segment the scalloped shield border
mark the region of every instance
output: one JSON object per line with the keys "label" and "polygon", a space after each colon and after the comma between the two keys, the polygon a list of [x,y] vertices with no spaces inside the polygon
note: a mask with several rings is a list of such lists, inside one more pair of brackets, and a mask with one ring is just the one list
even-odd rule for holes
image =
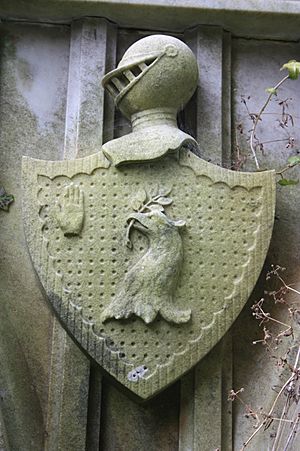
{"label": "scalloped shield border", "polygon": [[[133,364],[123,359],[120,352],[111,348],[107,343],[106,338],[95,333],[93,324],[86,316],[81,306],[64,295],[62,276],[55,271],[53,258],[48,254],[46,242],[40,230],[38,198],[38,185],[37,180],[40,175],[45,175],[51,179],[59,175],[64,175],[70,178],[79,173],[90,174],[97,168],[109,169],[109,163],[101,152],[81,159],[69,161],[51,161],[37,160],[26,157],[23,158],[23,213],[25,232],[29,250],[35,269],[46,292],[47,296],[60,320],[65,328],[88,354],[105,370],[124,386],[141,398],[147,399],[153,396],[179,378],[196,364],[219,340],[227,331],[240,312],[251,293],[261,271],[268,249],[272,232],[275,207],[275,171],[270,171],[255,173],[244,173],[227,170],[206,162],[188,151],[184,150],[179,152],[178,164],[191,168],[196,176],[203,175],[210,178],[214,183],[222,182],[232,187],[240,186],[249,189],[256,187],[262,187],[262,210],[263,226],[256,237],[256,245],[248,265],[244,269],[244,283],[236,289],[228,306],[224,299],[224,307],[213,315],[213,320],[207,327],[203,327],[200,336],[195,340],[189,341],[184,351],[173,354],[167,363],[160,365],[148,376],[142,367],[135,368]],[[134,371],[139,376],[134,380],[131,376]]]}

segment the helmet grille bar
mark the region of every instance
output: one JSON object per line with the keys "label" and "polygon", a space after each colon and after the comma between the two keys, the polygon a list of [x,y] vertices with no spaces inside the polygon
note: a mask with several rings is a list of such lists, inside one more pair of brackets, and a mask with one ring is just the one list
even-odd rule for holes
{"label": "helmet grille bar", "polygon": [[122,83],[122,82],[119,77],[113,77],[111,80],[111,81],[115,86],[120,93],[122,90],[126,85]]}
{"label": "helmet grille bar", "polygon": [[123,70],[113,71],[114,72],[118,72],[114,74],[116,75],[108,79],[104,86],[110,93],[114,98],[118,100],[120,96],[125,94],[129,88],[129,86],[135,83],[135,82],[143,72],[147,71],[152,64],[157,60],[157,57],[152,57],[135,65],[133,65],[128,68],[124,68]]}
{"label": "helmet grille bar", "polygon": [[130,68],[131,71],[134,75],[136,77],[142,73],[142,71],[138,65],[134,66]]}
{"label": "helmet grille bar", "polygon": [[138,64],[138,66],[141,70],[142,71],[146,69],[148,67],[147,64],[146,65],[143,61],[142,63]]}
{"label": "helmet grille bar", "polygon": [[125,70],[123,73],[125,77],[129,80],[129,82],[134,80],[135,78],[134,74],[129,70]]}
{"label": "helmet grille bar", "polygon": [[110,83],[107,83],[105,87],[106,87],[106,88],[113,97],[116,97],[117,96],[119,92],[112,83],[108,82]]}

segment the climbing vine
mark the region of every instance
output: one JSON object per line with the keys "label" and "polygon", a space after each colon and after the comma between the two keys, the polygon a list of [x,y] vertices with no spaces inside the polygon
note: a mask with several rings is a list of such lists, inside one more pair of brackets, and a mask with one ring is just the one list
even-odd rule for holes
{"label": "climbing vine", "polygon": [[[259,136],[257,129],[259,124],[263,121],[265,114],[268,114],[266,110],[274,97],[282,111],[277,119],[279,127],[285,130],[290,126],[294,126],[293,116],[288,112],[289,102],[293,99],[279,99],[279,91],[283,84],[288,80],[298,80],[300,72],[300,63],[294,60],[292,60],[282,66],[281,70],[287,70],[288,74],[283,77],[275,86],[266,89],[268,96],[258,112],[251,112],[248,106],[249,97],[242,96],[241,101],[245,106],[248,116],[252,123],[252,127],[247,133],[247,139],[252,157],[256,166],[256,170],[261,171],[262,167],[259,161],[258,153],[264,154],[265,145],[277,142],[284,141],[286,149],[292,149],[295,145],[294,138],[289,134],[285,139],[273,139],[266,141],[262,141]],[[285,166],[276,172],[279,178],[278,183],[283,186],[298,184],[299,180],[285,177],[285,174],[291,169],[300,164],[300,155],[293,155],[288,158]],[[236,127],[235,147],[234,151],[235,155],[235,159],[233,169],[237,170],[241,170],[247,158],[246,153],[241,150],[238,138],[238,134],[244,134],[244,126],[240,122]]]}
{"label": "climbing vine", "polygon": [[[253,433],[243,443],[242,451],[249,445],[259,432],[266,431],[275,423],[275,431],[272,435],[274,439],[271,451],[288,451],[296,442],[300,426],[300,346],[298,332],[300,320],[300,291],[296,290],[293,286],[286,283],[283,276],[285,268],[278,266],[272,266],[267,275],[267,280],[273,279],[274,289],[265,292],[265,296],[252,306],[252,315],[257,320],[262,331],[262,337],[254,341],[253,345],[263,345],[270,358],[274,361],[277,368],[281,368],[284,379],[280,386],[271,387],[276,394],[270,408],[257,408],[244,402],[242,394],[245,388],[229,391],[228,401],[238,400],[245,408],[245,417],[253,421]],[[269,312],[267,307],[268,301],[280,304],[287,310],[287,321],[285,322]],[[288,292],[296,295],[296,301],[290,303],[287,299]]]}
{"label": "climbing vine", "polygon": [[[268,285],[272,282],[272,289],[264,292],[264,297],[252,305],[252,315],[258,322],[262,332],[261,338],[252,342],[254,346],[262,345],[277,367],[282,370],[280,386],[271,387],[275,394],[271,407],[258,408],[245,402],[243,398],[244,388],[232,389],[228,396],[228,401],[238,401],[243,405],[246,418],[253,422],[253,433],[244,441],[241,451],[245,450],[258,434],[269,429],[272,424],[274,432],[272,433],[273,441],[269,451],[288,451],[296,445],[300,428],[300,345],[299,341],[300,309],[300,292],[293,285],[286,282],[284,275],[285,268],[273,264],[266,277]],[[281,110],[280,115],[277,119],[279,126],[284,130],[294,126],[294,120],[289,111],[290,98],[280,99],[279,94],[280,89],[287,80],[298,80],[300,72],[300,63],[293,59],[281,67],[289,72],[275,86],[267,88],[267,98],[257,113],[251,112],[248,105],[249,97],[242,96],[242,102],[252,123],[252,127],[247,133],[249,148],[257,170],[262,170],[263,163],[261,161],[267,144],[272,143],[284,142],[286,150],[295,149],[295,140],[291,133],[287,133],[286,137],[282,139],[273,138],[267,141],[261,140],[258,131],[258,126],[263,120],[271,100],[275,98]],[[278,183],[282,186],[295,185],[299,183],[298,179],[285,177],[289,171],[300,164],[300,155],[296,154],[288,157],[285,166],[277,171]],[[236,158],[234,169],[239,170],[243,167],[247,157],[236,140],[235,152]],[[279,304],[283,307],[285,315],[281,312],[280,317],[271,313],[272,304]],[[242,123],[236,125],[236,139],[239,134],[244,134],[244,127]],[[281,317],[288,318],[282,321]]]}

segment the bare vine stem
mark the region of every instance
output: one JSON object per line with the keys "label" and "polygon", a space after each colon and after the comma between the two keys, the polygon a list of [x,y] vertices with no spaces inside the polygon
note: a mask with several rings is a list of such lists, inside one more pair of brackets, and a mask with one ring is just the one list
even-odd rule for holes
{"label": "bare vine stem", "polygon": [[264,419],[259,426],[247,440],[243,445],[243,446],[240,451],[244,451],[250,442],[257,434],[266,424],[269,419],[270,419],[274,409],[280,397],[286,388],[292,381],[294,377],[293,373],[290,377],[281,388],[274,401],[269,411],[266,415]]}
{"label": "bare vine stem", "polygon": [[255,115],[255,118],[253,128],[251,131],[250,136],[250,146],[257,170],[260,170],[260,166],[257,158],[255,146],[254,144],[255,134],[259,120],[261,120],[261,117],[272,98],[276,93],[276,91],[288,78],[289,80],[289,75],[286,75],[283,79],[278,82],[277,85],[273,87],[266,101],[262,107],[258,114]]}
{"label": "bare vine stem", "polygon": [[[276,421],[276,430],[274,441],[270,447],[271,451],[287,451],[299,430],[300,424],[300,410],[299,406],[300,396],[300,349],[299,340],[295,341],[293,330],[293,322],[289,325],[273,317],[267,312],[263,306],[265,299],[263,298],[252,306],[253,314],[256,319],[260,321],[260,326],[270,321],[280,326],[280,331],[273,334],[264,325],[263,329],[264,335],[263,339],[252,342],[255,344],[261,342],[271,354],[271,357],[276,359],[276,366],[280,366],[289,370],[291,374],[286,376],[284,383],[280,387],[273,400],[270,408],[266,412],[261,408],[257,411],[243,401],[239,394],[245,390],[241,387],[238,391],[230,390],[228,400],[232,401],[238,399],[243,405],[246,412],[246,416],[255,420],[254,431],[243,444],[239,451],[244,451],[257,435],[260,431],[266,431],[272,423]],[[292,316],[292,321],[298,321],[294,316],[295,313],[300,314],[299,307],[293,308],[291,304],[284,299],[283,295],[290,291],[300,296],[300,292],[291,286],[294,284],[287,284],[279,272],[285,269],[279,266],[271,265],[272,270],[267,273],[266,280],[273,276],[277,278],[281,286],[278,291],[265,291],[275,302],[279,302],[285,305]],[[295,346],[290,345],[283,356],[278,357],[274,352],[282,341],[283,337],[288,337],[292,335]],[[297,352],[293,356],[290,362],[288,357],[292,348]],[[280,413],[276,413],[276,409],[280,409]],[[291,411],[293,405],[296,407]]]}
{"label": "bare vine stem", "polygon": [[299,412],[296,411],[294,416],[297,416],[297,418],[295,421],[294,419],[292,420],[294,424],[293,425],[292,429],[289,435],[285,446],[283,451],[287,451],[288,448],[292,440],[295,435],[295,430],[298,425],[299,425],[300,419]]}
{"label": "bare vine stem", "polygon": [[300,295],[300,291],[297,290],[293,288],[289,285],[287,285],[282,277],[278,274],[277,275],[278,278],[286,289],[291,291],[299,295]]}

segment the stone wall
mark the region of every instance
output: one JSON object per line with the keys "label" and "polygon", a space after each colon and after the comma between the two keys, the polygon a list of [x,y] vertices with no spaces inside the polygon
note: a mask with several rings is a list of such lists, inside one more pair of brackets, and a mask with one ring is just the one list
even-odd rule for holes
{"label": "stone wall", "polygon": [[[55,318],[34,272],[26,247],[21,216],[22,200],[21,155],[51,160],[76,157],[94,153],[103,142],[129,132],[129,124],[114,110],[111,102],[100,89],[100,76],[113,67],[130,44],[149,33],[165,31],[186,41],[197,56],[200,72],[198,92],[180,117],[181,126],[195,135],[199,141],[203,158],[228,167],[235,163],[236,125],[242,123],[245,133],[238,136],[240,147],[248,153],[247,131],[252,126],[240,97],[246,95],[250,110],[255,111],[264,101],[266,88],[275,84],[281,77],[279,67],[290,59],[297,59],[300,2],[241,2],[233,7],[231,2],[147,2],[90,2],[70,1],[26,2],[11,1],[0,7],[4,20],[1,25],[0,96],[0,185],[16,197],[8,213],[0,211],[1,232],[0,329],[0,403],[3,420],[0,429],[0,447],[7,436],[6,448],[13,450],[98,450],[213,450],[239,450],[243,442],[253,431],[250,420],[245,419],[242,405],[227,403],[227,393],[232,388],[245,387],[245,401],[256,407],[271,404],[274,394],[269,385],[278,385],[280,373],[261,347],[254,347],[251,342],[259,336],[257,324],[252,318],[250,306],[263,292],[264,275],[248,304],[228,334],[194,370],[149,402],[139,405],[98,370],[65,333]],[[285,278],[299,288],[299,252],[297,247],[299,232],[298,186],[278,188],[275,228],[267,264],[278,264],[287,267]],[[283,98],[291,98],[289,109],[296,123],[291,133],[295,139],[295,148],[288,149],[275,143],[268,145],[261,159],[266,167],[278,169],[299,147],[299,122],[298,81],[289,81],[280,93]],[[283,137],[274,116],[265,117],[259,131],[265,142],[272,135]],[[249,446],[249,450],[268,449],[272,427]],[[254,171],[252,160],[248,157],[243,169]],[[109,21],[97,18],[78,19],[84,16],[108,17]],[[278,111],[278,105],[273,101],[269,112]]]}

